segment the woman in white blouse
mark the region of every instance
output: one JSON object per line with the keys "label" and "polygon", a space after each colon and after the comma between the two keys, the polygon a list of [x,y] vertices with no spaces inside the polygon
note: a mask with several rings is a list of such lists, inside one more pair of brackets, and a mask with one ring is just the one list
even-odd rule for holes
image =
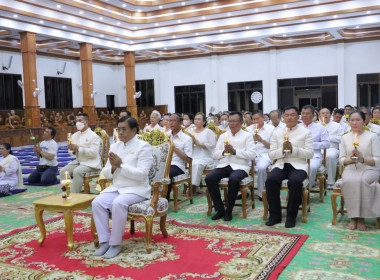
{"label": "woman in white blouse", "polygon": [[0,196],[10,195],[12,190],[23,188],[23,182],[21,172],[21,167],[18,158],[13,155],[11,149],[11,145],[8,143],[2,143],[0,146]]}
{"label": "woman in white blouse", "polygon": [[152,111],[152,112],[150,116],[150,125],[146,125],[144,129],[143,128],[143,132],[149,132],[155,129],[162,131],[162,127],[159,124],[159,123],[161,116],[160,112],[159,112],[156,110]]}
{"label": "woman in white blouse", "polygon": [[193,151],[192,174],[192,184],[195,189],[198,187],[201,181],[204,168],[208,165],[213,163],[212,152],[216,145],[216,137],[215,133],[206,127],[206,115],[203,113],[196,113],[194,120],[194,128],[190,130],[193,139],[194,147]]}

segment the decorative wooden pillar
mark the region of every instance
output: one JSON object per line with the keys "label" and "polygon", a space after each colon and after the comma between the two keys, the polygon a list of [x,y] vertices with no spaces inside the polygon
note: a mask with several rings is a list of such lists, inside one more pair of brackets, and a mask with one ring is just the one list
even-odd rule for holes
{"label": "decorative wooden pillar", "polygon": [[37,85],[36,55],[36,38],[34,33],[26,32],[21,32],[20,34],[21,48],[23,68],[23,77],[25,101],[25,126],[28,127],[35,127],[33,128],[41,127],[40,112],[40,107],[38,103],[38,96],[34,97],[33,93]]}
{"label": "decorative wooden pillar", "polygon": [[127,104],[126,108],[130,113],[131,111],[131,116],[137,119],[138,121],[138,112],[137,108],[136,101],[133,97],[134,96],[136,91],[135,86],[135,56],[134,52],[125,52],[124,55],[124,61],[126,80],[126,94]]}
{"label": "decorative wooden pillar", "polygon": [[81,63],[82,81],[83,103],[83,112],[89,115],[89,125],[94,125],[96,121],[96,116],[95,112],[94,99],[90,97],[93,90],[93,83],[92,60],[92,44],[86,43],[80,43],[80,57]]}

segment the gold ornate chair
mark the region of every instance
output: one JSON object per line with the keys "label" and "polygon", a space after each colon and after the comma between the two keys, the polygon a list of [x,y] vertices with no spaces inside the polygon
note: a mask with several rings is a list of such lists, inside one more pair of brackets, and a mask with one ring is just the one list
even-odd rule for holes
{"label": "gold ornate chair", "polygon": [[[154,131],[142,134],[139,137],[150,144],[152,148],[153,159],[153,163],[149,173],[149,179],[152,189],[152,196],[150,200],[146,200],[142,202],[131,205],[128,210],[128,220],[130,220],[130,233],[135,234],[135,220],[142,219],[145,223],[145,228],[146,234],[145,238],[147,253],[151,253],[151,242],[153,222],[154,218],[159,217],[160,219],[160,229],[165,239],[168,235],[166,228],[166,219],[168,211],[168,201],[166,197],[168,186],[170,182],[169,175],[170,165],[173,152],[173,143],[165,133],[155,129]],[[109,181],[106,179],[102,179],[98,181],[103,190]]]}
{"label": "gold ornate chair", "polygon": [[[101,139],[101,143],[100,154],[102,168],[104,167],[107,161],[110,144],[110,140],[108,135],[107,134],[101,127],[97,127],[94,131]],[[94,178],[98,178],[101,171],[100,169],[99,171],[89,172],[84,175],[84,193],[90,193],[90,181]]]}
{"label": "gold ornate chair", "polygon": [[[300,208],[302,212],[302,222],[306,223],[307,221],[306,213],[311,211],[310,210],[310,198],[309,185],[309,181],[308,177],[303,181],[302,192],[302,202]],[[266,188],[264,188],[262,192],[262,196],[264,209],[263,220],[267,220],[269,210],[267,196],[266,192]],[[288,180],[287,179],[282,181],[281,191],[289,191],[288,185],[287,184]],[[310,160],[308,160],[308,171],[309,169],[308,175],[310,171]],[[281,207],[283,209],[287,209],[286,205]],[[288,196],[287,199],[285,200],[288,200]]]}
{"label": "gold ornate chair", "polygon": [[[242,196],[241,203],[235,203],[235,206],[241,206],[242,210],[243,218],[246,219],[247,217],[247,209],[250,207],[255,208],[254,197],[254,159],[251,163],[251,170],[249,176],[241,180],[239,190]],[[219,189],[223,190],[224,204],[227,205],[228,189],[228,184],[229,178],[223,178],[219,183]],[[211,197],[207,188],[206,190],[206,195],[208,204],[208,208],[207,215],[210,216],[212,211],[213,206]],[[247,202],[247,198],[250,198],[250,201]],[[249,196],[247,195],[249,190]]]}

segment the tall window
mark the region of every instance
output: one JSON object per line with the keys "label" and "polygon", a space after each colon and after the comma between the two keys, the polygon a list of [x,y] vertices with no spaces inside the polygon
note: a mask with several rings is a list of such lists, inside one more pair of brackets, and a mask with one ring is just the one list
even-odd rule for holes
{"label": "tall window", "polygon": [[149,79],[151,80],[137,80],[136,83],[136,92],[137,92],[141,91],[141,95],[136,101],[137,106],[142,107],[151,107],[155,106],[154,84],[154,79]]}
{"label": "tall window", "polygon": [[380,73],[376,73],[372,74],[358,74],[357,77],[357,86],[358,90],[357,97],[357,104],[360,106],[364,106],[371,107],[375,105],[380,103],[380,86],[379,88],[380,80]]}
{"label": "tall window", "polygon": [[263,110],[263,100],[259,103],[253,103],[251,100],[251,96],[253,92],[257,91],[263,94],[262,85],[262,81],[248,81],[244,82],[240,82],[228,83],[228,111],[248,111],[252,112],[258,109]]}
{"label": "tall window", "polygon": [[205,108],[205,85],[189,85],[185,86],[174,86],[175,100],[175,111],[179,113],[189,113],[196,114],[197,112],[201,112],[206,113]]}
{"label": "tall window", "polygon": [[303,78],[281,79],[278,80],[278,108],[283,109],[288,106],[296,106],[301,108],[305,105],[311,105],[315,107],[321,108],[325,107],[331,110],[337,106],[338,102],[338,76],[325,76],[323,77],[311,77]]}
{"label": "tall window", "polygon": [[44,79],[45,91],[45,95],[46,109],[73,109],[72,92],[72,82],[70,78],[45,77],[45,75]]}
{"label": "tall window", "polygon": [[18,85],[17,81],[20,80],[21,82],[21,75],[15,74],[6,74],[2,73],[0,76],[0,109],[23,109],[23,95],[22,88]]}

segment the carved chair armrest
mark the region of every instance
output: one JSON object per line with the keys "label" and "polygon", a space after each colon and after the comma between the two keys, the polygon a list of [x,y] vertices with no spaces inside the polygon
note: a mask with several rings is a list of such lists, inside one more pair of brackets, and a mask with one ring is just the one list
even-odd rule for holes
{"label": "carved chair armrest", "polygon": [[98,179],[97,181],[97,185],[98,183],[101,187],[101,191],[102,191],[107,187],[107,183],[112,183],[112,180],[109,180],[105,178],[101,178],[103,179]]}
{"label": "carved chair armrest", "polygon": [[[171,180],[168,178],[164,178],[160,181],[156,181],[152,183],[151,184],[153,192],[150,205],[156,212],[157,209],[158,201],[160,197],[160,193],[162,194],[161,197],[167,198],[166,197],[168,189],[168,185],[170,184]],[[163,187],[162,188],[162,189],[159,188]]]}

